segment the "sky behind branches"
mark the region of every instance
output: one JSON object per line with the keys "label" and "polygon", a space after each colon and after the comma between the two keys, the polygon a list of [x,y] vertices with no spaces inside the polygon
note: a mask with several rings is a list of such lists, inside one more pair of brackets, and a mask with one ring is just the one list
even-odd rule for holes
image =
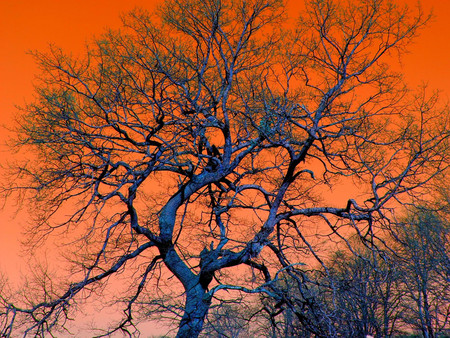
{"label": "sky behind branches", "polygon": [[[12,127],[13,117],[17,110],[14,105],[21,105],[33,95],[33,80],[39,72],[31,56],[27,54],[28,50],[46,50],[50,42],[75,55],[83,51],[85,45],[95,35],[99,35],[107,28],[120,28],[120,14],[127,12],[136,7],[142,7],[152,10],[159,1],[153,0],[78,0],[74,1],[60,0],[0,0],[0,123]],[[415,87],[424,82],[431,88],[441,90],[444,98],[449,98],[450,87],[450,0],[422,0],[424,10],[428,12],[433,8],[434,18],[410,48],[410,53],[401,60],[406,82]],[[14,206],[11,202],[0,213],[0,271],[4,271],[8,275],[16,275],[23,263],[18,259],[20,232],[26,221],[26,213],[20,213],[14,219],[12,210]],[[8,157],[8,150],[3,144],[9,134],[2,129],[0,133],[0,164],[4,164]],[[298,10],[297,0],[292,0],[289,9],[290,14]],[[402,4],[407,3],[411,6],[416,6],[417,0],[392,0]]]}

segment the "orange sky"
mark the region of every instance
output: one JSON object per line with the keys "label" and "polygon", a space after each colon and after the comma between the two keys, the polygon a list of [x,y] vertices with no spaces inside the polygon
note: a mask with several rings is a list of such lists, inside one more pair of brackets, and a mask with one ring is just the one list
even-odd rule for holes
{"label": "orange sky", "polygon": [[[44,50],[50,42],[75,53],[80,51],[93,34],[99,34],[107,27],[120,27],[119,14],[128,11],[137,6],[152,9],[158,1],[152,0],[0,0],[0,123],[10,125],[15,111],[14,105],[21,104],[32,96],[32,82],[37,70],[31,57],[26,54],[26,50]],[[430,87],[442,90],[444,96],[448,97],[450,89],[450,0],[422,0],[425,10],[434,7],[435,18],[411,48],[411,53],[403,59],[403,66],[407,81],[414,85],[419,84],[422,80],[429,83]],[[3,210],[0,214],[0,269],[10,273],[19,267],[18,252],[18,240],[20,232],[20,224],[25,221],[20,217],[13,219],[10,212]],[[7,149],[1,144],[0,164],[7,156]],[[415,4],[416,0],[396,0],[403,3]],[[3,131],[0,135],[0,143],[4,142],[5,136]]]}

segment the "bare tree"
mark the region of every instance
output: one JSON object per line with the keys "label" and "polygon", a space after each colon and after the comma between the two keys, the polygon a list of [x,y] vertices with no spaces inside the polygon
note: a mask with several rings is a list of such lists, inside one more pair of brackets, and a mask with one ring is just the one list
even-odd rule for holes
{"label": "bare tree", "polygon": [[[392,208],[448,165],[448,110],[425,96],[410,97],[397,74],[385,63],[391,53],[402,52],[427,19],[419,9],[416,13],[383,0],[344,1],[310,0],[293,29],[288,26],[284,3],[279,0],[187,0],[170,0],[163,3],[155,17],[138,10],[125,17],[123,31],[107,33],[90,46],[84,59],[74,59],[56,48],[35,55],[43,70],[35,101],[24,107],[18,118],[17,146],[35,154],[37,159],[17,166],[5,194],[20,192],[19,196],[32,206],[36,219],[29,231],[31,244],[55,236],[74,253],[66,254],[73,264],[70,277],[55,285],[49,275],[41,279],[44,291],[31,297],[4,300],[1,334],[7,336],[18,330],[36,336],[65,326],[75,302],[103,291],[113,279],[125,275],[126,291],[117,299],[123,303],[124,319],[104,334],[120,331],[133,335],[135,323],[156,314],[177,319],[179,337],[198,337],[212,302],[234,293],[263,293],[282,301],[274,286],[285,271],[292,271],[301,263],[324,260],[317,248],[322,241],[343,241],[355,234],[365,241],[373,241],[378,222],[386,220]],[[335,197],[329,188],[351,182],[359,186],[354,195],[342,200]]]}
{"label": "bare tree", "polygon": [[436,212],[424,207],[417,207],[411,210],[404,223],[398,227],[397,238],[400,246],[397,251],[401,258],[400,267],[402,273],[403,289],[406,295],[405,299],[402,304],[404,314],[403,320],[409,328],[419,331],[426,337],[436,337],[450,333],[450,281],[449,277],[450,269],[450,237],[448,222],[444,217]]}
{"label": "bare tree", "polygon": [[358,336],[391,337],[396,333],[401,316],[401,309],[400,305],[403,298],[403,292],[400,286],[400,276],[401,272],[395,259],[387,255],[368,248],[359,249],[358,255],[354,256],[340,252],[334,258],[330,267],[331,275],[327,276],[328,281],[328,301],[334,311],[338,313],[339,321],[339,329],[346,335]]}
{"label": "bare tree", "polygon": [[206,324],[203,329],[202,336],[207,337],[227,338],[252,337],[246,333],[249,331],[249,321],[239,306],[234,304],[221,304],[220,306],[214,307],[210,310]]}
{"label": "bare tree", "polygon": [[276,333],[276,337],[364,337],[368,335],[376,337],[390,337],[399,332],[399,326],[402,310],[401,303],[404,291],[400,286],[400,270],[397,263],[390,257],[374,248],[368,248],[361,245],[354,244],[354,252],[346,251],[338,251],[330,257],[325,268],[302,273],[291,271],[283,276],[283,283],[277,283],[278,292],[283,300],[277,302],[270,297],[266,297],[263,301],[265,311],[269,314],[268,320]]}

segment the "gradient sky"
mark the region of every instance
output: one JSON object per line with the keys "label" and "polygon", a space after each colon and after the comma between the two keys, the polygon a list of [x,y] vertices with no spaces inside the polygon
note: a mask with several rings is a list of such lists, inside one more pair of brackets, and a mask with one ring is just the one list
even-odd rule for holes
{"label": "gradient sky", "polygon": [[[159,1],[151,0],[0,0],[0,123],[10,126],[16,110],[14,105],[21,105],[26,100],[31,98],[33,90],[32,82],[38,70],[30,56],[25,53],[29,50],[45,50],[50,42],[76,54],[83,50],[85,43],[108,27],[116,28],[120,26],[119,14],[137,7],[143,7],[151,10]],[[441,90],[444,97],[449,97],[450,88],[450,0],[423,0],[423,8],[428,11],[433,7],[435,17],[410,49],[411,53],[404,57],[402,65],[406,80],[414,87],[424,81],[432,88]],[[21,216],[12,218],[11,205],[8,205],[0,214],[0,269],[9,274],[18,270],[21,264],[17,256],[19,252],[19,242],[21,225],[27,220]],[[0,134],[0,164],[8,157],[8,151],[3,144],[7,133],[3,131]],[[401,3],[416,4],[416,0],[393,0]]]}

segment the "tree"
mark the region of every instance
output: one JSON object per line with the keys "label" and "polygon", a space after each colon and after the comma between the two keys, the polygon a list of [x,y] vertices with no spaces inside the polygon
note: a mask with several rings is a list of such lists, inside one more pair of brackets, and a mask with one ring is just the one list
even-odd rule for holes
{"label": "tree", "polygon": [[245,315],[241,315],[238,307],[227,304],[225,304],[218,307],[212,308],[208,316],[208,320],[206,324],[203,328],[202,335],[204,337],[214,337],[221,338],[230,337],[234,338],[243,337],[251,337],[250,335],[246,335],[248,328],[248,320]]}
{"label": "tree", "polygon": [[[29,230],[31,244],[57,237],[72,265],[71,276],[55,285],[47,273],[42,279],[42,297],[4,299],[1,334],[9,336],[15,329],[37,335],[66,326],[75,302],[102,291],[111,279],[123,277],[128,287],[118,299],[124,307],[124,318],[105,334],[120,331],[132,334],[135,322],[157,314],[173,315],[177,321],[179,337],[198,337],[211,304],[222,303],[225,289],[231,302],[234,293],[263,293],[282,301],[274,286],[283,271],[294,271],[314,259],[323,263],[323,255],[316,250],[321,239],[344,241],[355,234],[365,241],[374,241],[378,222],[387,221],[391,208],[412,194],[448,165],[448,110],[427,94],[411,97],[401,82],[401,76],[390,70],[387,63],[389,54],[402,51],[428,19],[419,9],[416,14],[387,1],[375,0],[353,1],[309,0],[294,29],[287,25],[286,5],[280,0],[223,1],[168,0],[154,16],[138,10],[124,18],[124,31],[106,33],[88,48],[85,58],[74,59],[56,48],[34,54],[43,70],[35,101],[24,107],[17,120],[17,147],[34,153],[37,160],[17,165],[5,194],[15,194],[32,206],[35,220]],[[353,197],[336,199],[328,188],[349,183],[349,177],[358,187]]]}
{"label": "tree", "polygon": [[385,253],[380,253],[364,246],[356,256],[340,252],[333,258],[330,270],[328,293],[333,295],[328,297],[329,303],[338,314],[340,330],[346,330],[345,335],[364,336],[371,335],[375,337],[391,337],[398,330],[398,323],[401,316],[401,309],[400,304],[403,298],[403,293],[400,287],[400,276],[401,272],[398,268],[395,258],[391,257]]}
{"label": "tree", "polygon": [[399,228],[398,226],[397,239],[400,246],[397,250],[401,258],[402,279],[407,300],[403,302],[404,314],[404,321],[409,327],[422,332],[424,337],[436,337],[449,332],[450,328],[450,285],[449,281],[450,263],[449,229],[448,222],[443,215],[424,207],[414,207]]}
{"label": "tree", "polygon": [[266,308],[273,317],[280,317],[285,320],[272,320],[272,326],[284,332],[275,336],[284,337],[363,337],[367,336],[382,337],[390,337],[399,332],[399,325],[402,309],[400,305],[403,299],[403,290],[400,286],[400,277],[401,271],[397,262],[384,252],[380,252],[376,249],[367,247],[354,242],[352,251],[346,250],[339,250],[330,257],[325,268],[320,268],[302,275],[290,273],[285,275],[282,284],[278,284],[279,292],[284,295],[283,302],[276,303],[272,298],[266,296]]}

